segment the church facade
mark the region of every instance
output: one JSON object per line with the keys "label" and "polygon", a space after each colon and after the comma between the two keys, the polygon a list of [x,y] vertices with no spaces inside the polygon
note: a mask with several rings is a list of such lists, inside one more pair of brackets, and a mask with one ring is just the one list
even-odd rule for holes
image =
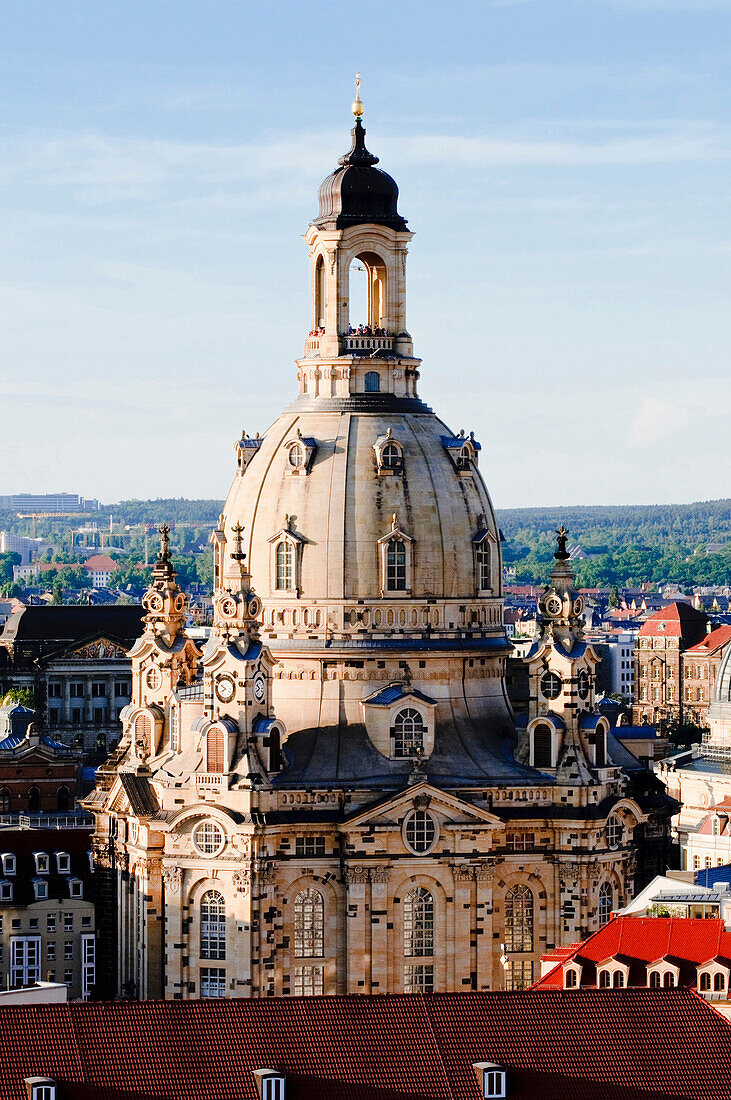
{"label": "church facade", "polygon": [[[595,709],[596,654],[581,636],[581,596],[574,590],[563,529],[559,531],[555,567],[539,608],[541,632],[529,656],[530,712],[517,720],[506,694],[500,535],[479,465],[481,449],[473,435],[450,430],[418,396],[420,368],[406,324],[406,265],[411,234],[398,209],[398,187],[368,150],[357,97],[351,149],[319,189],[319,213],[306,233],[311,263],[311,330],[297,366],[298,396],[261,438],[243,435],[236,445],[237,471],[213,539],[214,619],[210,640],[200,650],[185,634],[186,599],[176,584],[165,532],[145,606],[145,631],[132,650],[132,702],[122,713],[124,736],[86,804],[96,814],[95,855],[102,895],[107,989],[145,998],[239,997],[523,988],[538,976],[540,953],[587,936],[633,895],[636,877],[655,870],[637,863],[665,845],[669,805]],[[368,316],[355,328],[350,313],[350,270],[354,261],[366,270]]]}

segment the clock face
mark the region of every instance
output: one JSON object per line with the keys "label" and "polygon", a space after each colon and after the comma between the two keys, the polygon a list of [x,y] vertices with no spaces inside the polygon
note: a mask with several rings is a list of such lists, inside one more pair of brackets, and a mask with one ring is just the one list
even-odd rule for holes
{"label": "clock face", "polygon": [[555,595],[549,595],[545,601],[545,605],[547,613],[553,616],[559,615],[561,611],[562,605],[561,600]]}
{"label": "clock face", "polygon": [[220,607],[222,615],[227,618],[231,618],[235,617],[237,609],[236,603],[234,599],[230,597],[226,597],[221,602]]}
{"label": "clock face", "polygon": [[162,610],[163,606],[163,599],[161,595],[157,593],[153,593],[146,597],[146,601],[147,607],[152,611],[158,612]]}
{"label": "clock face", "polygon": [[263,677],[257,676],[254,682],[254,696],[258,702],[263,702],[265,695],[265,683]]}
{"label": "clock face", "polygon": [[230,702],[235,693],[235,685],[233,680],[227,676],[223,676],[216,682],[216,693],[219,699],[224,702]]}

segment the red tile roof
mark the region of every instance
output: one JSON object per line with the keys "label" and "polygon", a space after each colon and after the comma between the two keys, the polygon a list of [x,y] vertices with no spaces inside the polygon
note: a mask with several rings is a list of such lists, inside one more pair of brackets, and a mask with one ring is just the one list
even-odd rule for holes
{"label": "red tile roof", "polygon": [[639,636],[671,636],[680,637],[694,644],[702,639],[705,634],[708,617],[703,613],[698,611],[688,604],[680,602],[675,602],[665,607],[660,609],[649,616],[639,631]]}
{"label": "red tile roof", "polygon": [[107,555],[93,555],[84,561],[84,567],[91,572],[112,572],[117,568],[117,564],[112,558]]}
{"label": "red tile roof", "polygon": [[[596,965],[622,954],[632,965],[628,984],[646,985],[646,966],[670,955],[688,965],[681,975],[681,983],[695,984],[695,967],[717,956],[731,957],[731,931],[727,931],[722,919],[673,918],[617,916],[581,944],[576,945],[570,957],[583,964],[594,964],[585,967],[581,982],[591,986],[596,986]],[[557,960],[557,965],[536,982],[532,989],[563,989],[563,967],[568,958]]]}
{"label": "red tile roof", "polygon": [[687,652],[691,654],[706,655],[714,652],[731,642],[731,626],[721,626],[706,635],[703,641],[690,648]]}
{"label": "red tile roof", "polygon": [[0,1100],[25,1100],[23,1078],[46,1075],[59,1081],[62,1100],[115,1100],[120,1097],[173,1100],[257,1100],[252,1070],[270,1065],[286,1074],[288,1100],[431,1098],[438,1100],[482,1100],[473,1062],[494,1061],[508,1070],[510,1100],[640,1100],[644,1097],[725,1100],[731,1095],[731,1026],[700,998],[686,990],[632,990],[437,994],[429,995],[107,1003],[31,1006],[0,1009]]}

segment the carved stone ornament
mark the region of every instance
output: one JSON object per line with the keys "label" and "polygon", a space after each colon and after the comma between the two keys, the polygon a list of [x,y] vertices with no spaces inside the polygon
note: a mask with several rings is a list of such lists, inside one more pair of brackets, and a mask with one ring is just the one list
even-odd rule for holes
{"label": "carved stone ornament", "polygon": [[581,863],[574,861],[567,861],[559,863],[559,868],[560,878],[562,883],[578,881],[581,871]]}
{"label": "carved stone ornament", "polygon": [[267,863],[260,863],[258,869],[259,881],[264,886],[270,886],[275,882],[277,870],[276,862],[272,861]]}
{"label": "carved stone ornament", "polygon": [[480,881],[490,881],[494,877],[496,870],[494,863],[490,861],[476,863],[456,863],[451,865],[455,882],[469,882],[473,880]]}
{"label": "carved stone ornament", "polygon": [[369,879],[369,868],[361,866],[349,866],[344,869],[344,876],[345,880],[348,885],[361,885],[367,883]]}
{"label": "carved stone ornament", "polygon": [[472,880],[472,869],[471,864],[451,864],[454,878],[456,882],[467,882]]}
{"label": "carved stone ornament", "polygon": [[474,876],[477,881],[488,881],[492,880],[495,874],[496,870],[495,866],[491,863],[481,863],[474,866]]}
{"label": "carved stone ornament", "polygon": [[178,866],[165,866],[162,873],[163,881],[166,891],[172,894],[179,894],[182,882],[182,869]]}
{"label": "carved stone ornament", "polygon": [[417,795],[413,800],[413,803],[416,810],[425,810],[429,807],[431,799],[429,795],[425,794]]}
{"label": "carved stone ornament", "polygon": [[386,866],[376,866],[369,869],[369,878],[372,883],[384,883],[389,880],[391,869]]}
{"label": "carved stone ornament", "polygon": [[235,889],[239,894],[245,894],[249,891],[251,876],[249,869],[241,869],[234,872],[232,881]]}
{"label": "carved stone ornament", "polygon": [[93,844],[93,863],[96,868],[102,868],[107,869],[112,867],[112,857],[108,845],[97,842]]}
{"label": "carved stone ornament", "polygon": [[159,874],[162,869],[162,859],[158,857],[142,857],[137,862],[136,866],[139,872],[148,876]]}

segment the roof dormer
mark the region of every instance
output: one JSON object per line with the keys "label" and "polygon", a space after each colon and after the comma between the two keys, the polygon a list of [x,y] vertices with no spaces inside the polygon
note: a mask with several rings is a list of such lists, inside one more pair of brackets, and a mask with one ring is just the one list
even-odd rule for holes
{"label": "roof dormer", "polygon": [[286,1080],[284,1074],[274,1069],[262,1068],[253,1071],[256,1086],[259,1100],[285,1100],[285,1092]]}
{"label": "roof dormer", "polygon": [[494,1062],[479,1062],[473,1064],[483,1096],[487,1100],[493,1100],[493,1098],[507,1098],[507,1072],[505,1068]]}

